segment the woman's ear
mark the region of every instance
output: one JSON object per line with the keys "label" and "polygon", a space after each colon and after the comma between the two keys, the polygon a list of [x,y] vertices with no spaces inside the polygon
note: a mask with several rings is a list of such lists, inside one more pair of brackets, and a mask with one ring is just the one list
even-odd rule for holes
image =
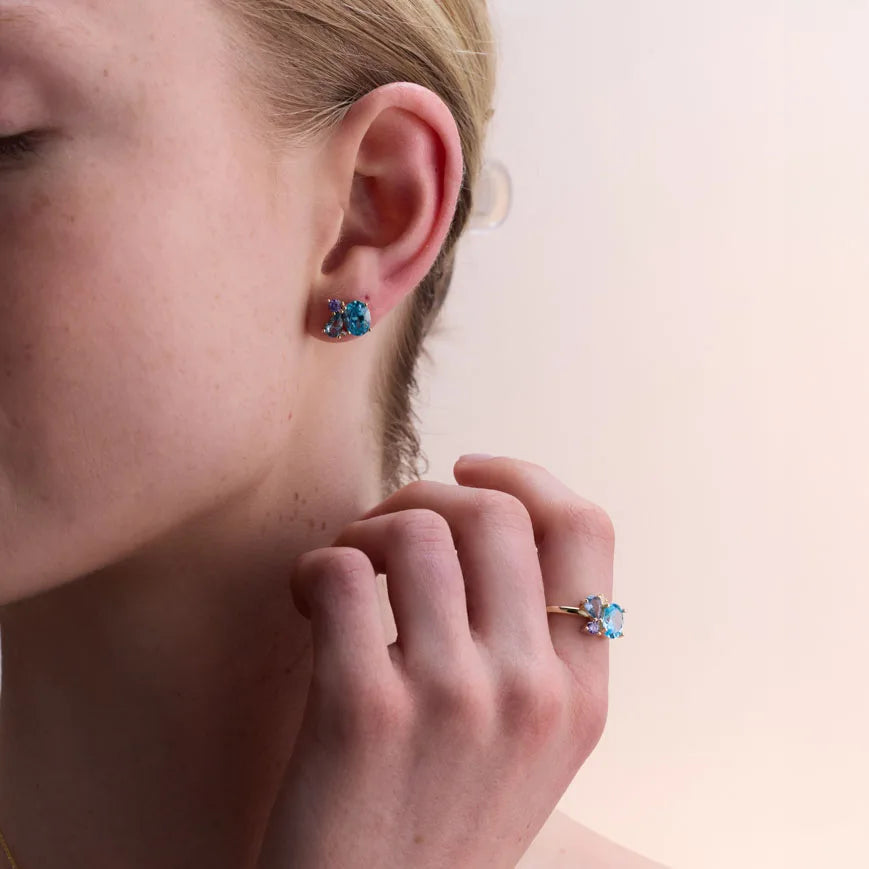
{"label": "woman's ear", "polygon": [[322,201],[334,210],[339,227],[337,238],[322,258],[321,273],[312,289],[318,312],[328,315],[328,299],[361,300],[369,304],[373,325],[383,318],[421,282],[433,265],[450,229],[463,179],[463,159],[458,128],[448,107],[433,91],[415,84],[403,82],[382,86],[362,97],[353,105],[323,150],[323,175],[330,187]]}

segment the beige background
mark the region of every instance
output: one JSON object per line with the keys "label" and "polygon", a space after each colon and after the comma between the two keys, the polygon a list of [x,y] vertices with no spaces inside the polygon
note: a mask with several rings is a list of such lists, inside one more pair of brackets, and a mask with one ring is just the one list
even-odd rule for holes
{"label": "beige background", "polygon": [[507,165],[513,178],[513,211],[499,230],[467,238],[446,312],[445,334],[432,344],[435,366],[422,411],[432,478],[452,481],[451,465],[460,452],[484,451],[536,460],[610,512],[616,527],[615,598],[628,608],[625,638],[612,644],[611,712],[605,737],[558,806],[590,827],[674,867],[766,867],[869,866],[869,724],[865,668],[869,647],[869,465],[869,3],[663,0],[530,3],[526,0],[495,0],[503,67],[489,155]]}
{"label": "beige background", "polygon": [[609,0],[605,2],[494,0],[503,64],[489,155],[509,166],[515,199],[503,227],[465,239],[441,336],[430,345],[436,364],[424,386],[421,413],[432,478],[452,481],[451,465],[459,453],[480,450],[537,460],[608,511],[616,524],[616,598],[629,609],[625,638],[612,644],[611,712],[604,738],[558,806],[584,824],[673,867],[799,867],[868,865],[869,706],[865,688],[869,578],[867,562],[869,403],[869,244],[869,3],[844,0],[729,0]]}

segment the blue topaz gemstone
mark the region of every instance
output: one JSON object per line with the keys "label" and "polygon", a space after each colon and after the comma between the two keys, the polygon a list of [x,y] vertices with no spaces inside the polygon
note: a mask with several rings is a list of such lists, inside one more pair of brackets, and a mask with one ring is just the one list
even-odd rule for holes
{"label": "blue topaz gemstone", "polygon": [[617,604],[613,603],[607,606],[603,613],[602,619],[605,629],[605,633],[608,638],[617,638],[622,636],[623,620],[623,608]]}
{"label": "blue topaz gemstone", "polygon": [[367,304],[361,301],[352,301],[346,305],[344,316],[346,323],[346,327],[350,334],[356,336],[364,335],[370,330],[371,326],[370,310]]}
{"label": "blue topaz gemstone", "polygon": [[594,618],[597,619],[601,617],[602,607],[602,602],[600,597],[596,595],[589,595],[586,599],[583,605],[583,609]]}
{"label": "blue topaz gemstone", "polygon": [[342,314],[338,313],[334,313],[330,320],[324,328],[324,333],[330,337],[337,338],[343,333],[345,324]]}

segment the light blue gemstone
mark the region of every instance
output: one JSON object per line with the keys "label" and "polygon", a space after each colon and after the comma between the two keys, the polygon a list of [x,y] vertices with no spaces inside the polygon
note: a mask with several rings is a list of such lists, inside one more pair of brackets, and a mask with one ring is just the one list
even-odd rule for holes
{"label": "light blue gemstone", "polygon": [[622,636],[623,620],[623,608],[617,604],[612,603],[605,608],[602,619],[604,624],[606,636],[610,638],[617,638]]}
{"label": "light blue gemstone", "polygon": [[341,313],[334,313],[324,329],[325,334],[333,338],[338,338],[343,333],[345,326],[344,319]]}
{"label": "light blue gemstone", "polygon": [[595,618],[601,618],[602,602],[599,596],[593,595],[595,596],[588,596],[583,605],[584,610],[590,615]]}
{"label": "light blue gemstone", "polygon": [[366,303],[359,301],[352,301],[346,305],[344,316],[347,330],[354,336],[358,336],[366,334],[370,329],[371,325],[370,310]]}

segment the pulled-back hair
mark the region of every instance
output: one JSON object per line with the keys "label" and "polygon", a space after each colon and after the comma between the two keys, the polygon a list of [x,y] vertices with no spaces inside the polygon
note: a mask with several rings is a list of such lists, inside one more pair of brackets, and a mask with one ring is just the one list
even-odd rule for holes
{"label": "pulled-back hair", "polygon": [[355,101],[376,88],[392,82],[411,81],[434,91],[450,108],[460,135],[464,168],[462,185],[450,230],[432,268],[398,311],[397,337],[378,367],[373,397],[382,447],[381,484],[384,497],[428,471],[428,461],[421,449],[413,400],[419,392],[416,372],[423,345],[443,305],[451,280],[457,243],[473,212],[473,193],[480,174],[495,85],[496,52],[485,0],[214,0],[231,25],[234,69],[256,98],[268,136],[279,142],[303,147],[337,126]]}

